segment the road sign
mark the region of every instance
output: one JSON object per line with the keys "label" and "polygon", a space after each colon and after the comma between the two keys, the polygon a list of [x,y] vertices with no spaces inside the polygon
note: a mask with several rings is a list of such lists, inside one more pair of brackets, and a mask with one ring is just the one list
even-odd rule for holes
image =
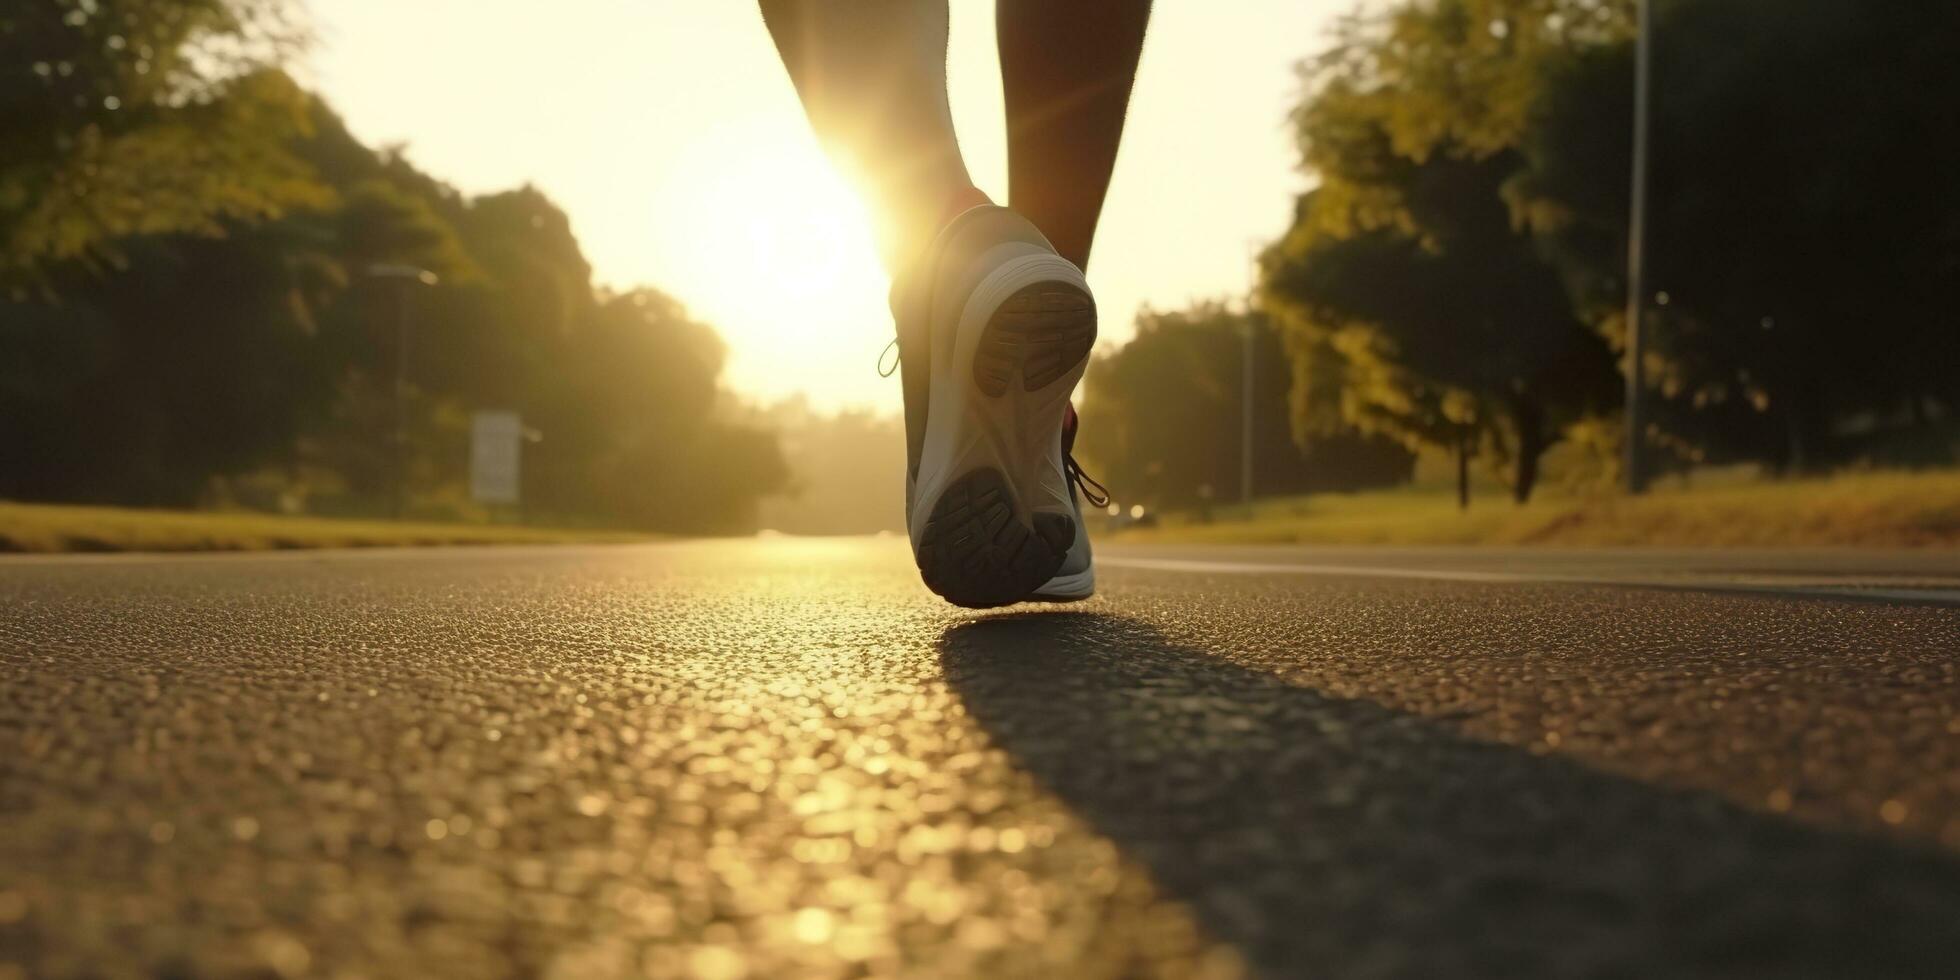
{"label": "road sign", "polygon": [[482,503],[511,504],[518,502],[520,494],[520,448],[522,437],[522,424],[518,413],[507,411],[478,411],[473,415],[470,481],[472,499]]}

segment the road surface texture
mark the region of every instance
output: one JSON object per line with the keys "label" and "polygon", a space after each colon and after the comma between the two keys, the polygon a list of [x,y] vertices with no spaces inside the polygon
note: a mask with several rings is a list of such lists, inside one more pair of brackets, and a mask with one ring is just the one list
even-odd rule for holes
{"label": "road surface texture", "polygon": [[769,540],[622,547],[301,554],[258,557],[12,559],[0,573],[0,976],[543,977],[1035,976],[1590,977],[1960,977],[1960,562],[1952,558],[1111,547],[1102,598],[1062,611],[973,614],[938,605],[917,583],[900,540]]}

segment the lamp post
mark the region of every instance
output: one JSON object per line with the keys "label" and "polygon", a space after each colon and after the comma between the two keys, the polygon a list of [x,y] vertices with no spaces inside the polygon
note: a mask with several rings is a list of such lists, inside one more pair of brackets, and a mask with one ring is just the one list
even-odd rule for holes
{"label": "lamp post", "polygon": [[1241,485],[1242,503],[1246,506],[1248,519],[1253,496],[1253,478],[1254,372],[1255,321],[1250,308],[1244,323],[1242,352]]}
{"label": "lamp post", "polygon": [[407,414],[407,370],[409,346],[409,295],[411,287],[417,284],[432,286],[439,281],[435,274],[419,267],[397,264],[374,264],[367,269],[368,278],[396,283],[394,306],[395,310],[397,339],[395,362],[396,374],[393,397],[394,403],[394,453],[395,459],[393,515],[397,521],[404,516],[408,481]]}
{"label": "lamp post", "polygon": [[1258,325],[1258,294],[1261,270],[1260,256],[1266,244],[1257,238],[1245,240],[1251,276],[1245,306],[1244,328],[1242,334],[1241,432],[1240,479],[1241,499],[1246,511],[1246,519],[1250,520],[1253,495],[1254,463],[1254,420],[1255,355]]}
{"label": "lamp post", "polygon": [[1644,324],[1645,302],[1644,264],[1651,74],[1651,0],[1639,0],[1636,51],[1631,200],[1629,221],[1626,320],[1627,337],[1625,463],[1627,493],[1638,495],[1646,490],[1647,478],[1644,438]]}

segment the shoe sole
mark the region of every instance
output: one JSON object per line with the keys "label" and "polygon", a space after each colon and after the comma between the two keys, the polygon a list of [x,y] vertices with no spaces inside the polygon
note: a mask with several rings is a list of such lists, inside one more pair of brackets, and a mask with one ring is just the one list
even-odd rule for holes
{"label": "shoe sole", "polygon": [[1030,596],[1030,600],[1051,603],[1069,603],[1083,601],[1093,597],[1095,589],[1095,579],[1093,567],[1078,573],[1055,577],[1046,582]]}
{"label": "shoe sole", "polygon": [[1061,426],[1069,397],[1083,374],[1097,333],[1094,303],[1079,273],[1068,262],[1050,254],[1010,259],[974,289],[951,338],[934,337],[933,394],[921,474],[923,522],[914,535],[917,564],[928,587],[948,601],[967,608],[991,608],[1026,600],[1058,572],[1076,535],[1067,481],[1058,467]]}

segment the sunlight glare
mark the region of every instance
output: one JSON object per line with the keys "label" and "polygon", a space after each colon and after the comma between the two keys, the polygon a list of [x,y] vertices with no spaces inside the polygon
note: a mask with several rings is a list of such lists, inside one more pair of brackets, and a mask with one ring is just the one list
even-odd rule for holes
{"label": "sunlight glare", "polygon": [[876,256],[872,227],[863,203],[810,139],[759,120],[726,124],[694,141],[659,191],[654,217],[664,225],[662,239],[689,243],[684,251],[670,249],[662,256],[664,280],[685,284],[695,315],[718,325],[730,345],[732,374],[777,377],[841,370],[864,372],[892,330],[882,302],[888,283]]}

